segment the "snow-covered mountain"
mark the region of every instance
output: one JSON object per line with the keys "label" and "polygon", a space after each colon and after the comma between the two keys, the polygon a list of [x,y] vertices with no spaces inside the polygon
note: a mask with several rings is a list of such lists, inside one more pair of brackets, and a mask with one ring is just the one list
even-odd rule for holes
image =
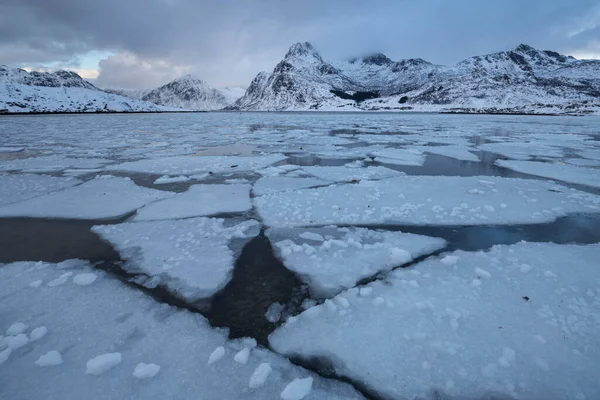
{"label": "snow-covered mountain", "polygon": [[22,69],[0,65],[0,112],[17,113],[40,112],[152,112],[171,111],[175,109],[159,106],[149,102],[137,100],[102,91],[73,72],[61,70],[52,73],[42,72],[28,72]]}
{"label": "snow-covered mountain", "polygon": [[211,87],[204,81],[190,75],[186,75],[154,89],[129,90],[125,89],[107,89],[108,92],[114,93],[134,98],[152,102],[159,105],[200,111],[215,110],[221,109],[232,104],[238,99],[244,95],[245,89],[233,87],[235,88],[216,89]]}
{"label": "snow-covered mountain", "polygon": [[591,113],[600,111],[600,60],[580,60],[551,51],[541,51],[526,45],[520,45],[512,50],[469,58],[453,66],[435,65],[421,59],[391,60],[381,53],[346,61],[331,63],[324,60],[311,43],[295,43],[271,73],[261,72],[254,80],[243,97],[229,108],[243,110],[409,110],[460,112],[557,113]]}

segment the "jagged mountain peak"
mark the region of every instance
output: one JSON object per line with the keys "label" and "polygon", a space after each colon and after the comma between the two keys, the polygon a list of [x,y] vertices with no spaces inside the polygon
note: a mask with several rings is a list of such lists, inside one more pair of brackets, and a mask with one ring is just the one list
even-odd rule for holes
{"label": "jagged mountain peak", "polygon": [[191,74],[186,74],[169,82],[163,86],[167,87],[182,86],[198,87],[209,88],[209,85],[203,80]]}
{"label": "jagged mountain peak", "polygon": [[304,57],[312,57],[321,60],[321,57],[312,44],[308,42],[299,42],[292,45],[289,49],[284,58],[285,59]]}
{"label": "jagged mountain peak", "polygon": [[393,61],[387,57],[387,56],[382,53],[372,53],[361,58],[360,61],[365,64],[370,65],[376,65],[380,66],[389,65],[393,63]]}
{"label": "jagged mountain peak", "polygon": [[172,82],[178,81],[181,82],[189,81],[192,82],[200,82],[205,83],[203,80],[194,75],[190,74],[186,74],[181,76],[180,77],[173,80]]}
{"label": "jagged mountain peak", "polygon": [[535,53],[540,51],[538,50],[533,47],[529,45],[525,44],[521,43],[523,44],[520,44],[513,50],[517,52],[528,53]]}

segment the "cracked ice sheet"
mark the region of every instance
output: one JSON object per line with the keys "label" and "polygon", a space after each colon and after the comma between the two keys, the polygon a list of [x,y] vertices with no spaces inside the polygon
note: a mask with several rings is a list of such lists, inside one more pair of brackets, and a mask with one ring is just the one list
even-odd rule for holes
{"label": "cracked ice sheet", "polygon": [[563,151],[559,148],[551,146],[540,144],[516,142],[508,142],[504,143],[488,143],[477,146],[481,150],[494,153],[513,159],[522,160],[528,160],[535,157],[550,158],[563,158]]}
{"label": "cracked ice sheet", "polygon": [[276,193],[254,198],[254,204],[267,226],[274,227],[341,225],[405,224],[410,225],[469,225],[535,223],[550,222],[569,213],[600,211],[600,196],[570,189],[546,181],[493,177],[464,177],[406,176],[375,181],[362,181],[358,183]]}
{"label": "cracked ice sheet", "polygon": [[[313,389],[306,399],[357,399],[362,398],[349,385],[324,379],[263,348],[256,348],[253,340],[227,340],[227,330],[214,328],[200,315],[159,303],[147,295],[80,261],[69,261],[59,264],[24,262],[0,265],[0,297],[2,301],[2,317],[0,321],[0,330],[3,334],[10,325],[19,320],[29,326],[25,332],[29,337],[36,327],[46,326],[48,334],[12,352],[0,368],[0,385],[3,399],[192,399],[196,398],[232,400],[243,399],[277,399],[285,386],[295,378],[313,377]],[[119,352],[123,361],[99,376],[86,374],[86,362],[102,354]],[[95,273],[97,278],[90,286],[77,286],[71,278],[58,287],[48,287],[46,283],[56,279],[67,271],[75,273]],[[248,389],[250,377],[261,363],[269,363],[272,370],[263,385],[253,390]],[[161,367],[157,375],[142,382],[132,376],[138,363],[155,363]],[[63,363],[57,366],[39,367],[34,362],[52,349],[62,354]],[[247,363],[243,364],[234,361],[234,355],[245,347],[251,349]],[[224,347],[224,355],[218,362],[208,365],[207,360],[215,348]],[[29,282],[41,280],[45,283],[38,288],[29,287]],[[0,352],[5,349],[0,343]]]}
{"label": "cracked ice sheet", "polygon": [[314,228],[310,229],[268,229],[266,233],[285,266],[305,278],[309,283],[311,291],[315,297],[331,297],[343,290],[353,286],[362,279],[373,276],[381,271],[387,271],[407,263],[423,255],[429,254],[444,247],[446,242],[442,239],[399,232],[379,231],[362,228]]}
{"label": "cracked ice sheet", "polygon": [[410,166],[422,166],[425,161],[425,156],[421,150],[416,148],[399,149],[395,148],[388,148],[380,150],[374,151],[370,154],[375,157],[374,161],[391,164]]}
{"label": "cracked ice sheet", "polygon": [[237,184],[225,185],[215,184],[205,185],[199,184],[197,185],[192,185],[187,191],[166,199],[152,203],[138,210],[132,221],[143,221],[175,219],[199,216],[204,216],[225,213],[238,213],[247,211],[251,209],[252,205],[249,197],[251,186],[247,184]]}
{"label": "cracked ice sheet", "polygon": [[282,176],[265,176],[256,181],[253,187],[253,191],[255,195],[263,195],[283,191],[293,190],[317,186],[328,185],[330,182],[315,178],[305,178]]}
{"label": "cracked ice sheet", "polygon": [[119,164],[108,167],[107,169],[112,170],[133,172],[148,173],[163,175],[186,175],[210,172],[217,173],[227,172],[250,171],[261,169],[285,159],[285,156],[278,154],[252,157],[232,156],[185,156],[161,158],[147,159]]}
{"label": "cracked ice sheet", "polygon": [[531,161],[509,160],[498,160],[495,162],[498,166],[519,172],[542,177],[591,187],[600,188],[600,170],[596,169],[570,165],[549,163]]}
{"label": "cracked ice sheet", "polygon": [[309,167],[302,167],[303,171],[318,178],[329,181],[340,182],[350,182],[354,180],[376,180],[406,175],[405,173],[380,166],[371,166],[364,168],[355,168],[344,166],[333,167],[325,166],[313,166]]}
{"label": "cracked ice sheet", "polygon": [[134,274],[145,274],[152,279],[146,284],[155,286],[161,284],[167,286],[169,290],[191,302],[208,297],[224,287],[230,279],[234,266],[234,253],[229,247],[230,241],[235,238],[245,239],[258,235],[259,225],[255,220],[246,221],[230,227],[226,227],[223,219],[197,217],[189,219],[146,222],[140,222],[95,226],[91,230],[113,244],[123,259],[127,261],[123,268],[128,272]]}
{"label": "cracked ice sheet", "polygon": [[269,342],[276,352],[303,358],[324,357],[332,362],[336,373],[362,383],[386,398],[413,398],[437,392],[445,393],[452,398],[487,398],[492,393],[505,393],[513,398],[534,399],[596,399],[600,393],[600,383],[597,378],[600,343],[596,337],[600,327],[600,244],[578,246],[523,242],[512,246],[495,246],[487,253],[458,251],[445,258],[430,259],[411,268],[395,270],[385,282],[377,281],[362,288],[345,291],[329,302],[309,309],[296,318],[288,319],[287,323],[270,335]]}
{"label": "cracked ice sheet", "polygon": [[22,174],[11,174],[9,175],[0,175],[0,205],[3,205],[25,200],[56,191],[71,187],[82,182],[73,178],[63,178],[44,175]]}
{"label": "cracked ice sheet", "polygon": [[452,158],[463,161],[467,161],[480,162],[479,157],[469,151],[467,148],[455,146],[423,146],[419,149],[427,153],[430,153]]}
{"label": "cracked ice sheet", "polygon": [[74,187],[44,195],[16,203],[0,207],[0,217],[19,217],[90,219],[105,219],[116,218],[127,214],[151,202],[173,196],[173,193],[140,187],[128,178],[120,178],[109,176],[101,176]]}
{"label": "cracked ice sheet", "polygon": [[51,156],[47,156],[27,158],[18,159],[7,161],[0,161],[0,171],[16,171],[21,170],[27,172],[44,172],[59,171],[70,168],[80,168],[84,169],[93,168],[99,168],[112,161],[106,159],[96,158],[69,158],[56,155]]}

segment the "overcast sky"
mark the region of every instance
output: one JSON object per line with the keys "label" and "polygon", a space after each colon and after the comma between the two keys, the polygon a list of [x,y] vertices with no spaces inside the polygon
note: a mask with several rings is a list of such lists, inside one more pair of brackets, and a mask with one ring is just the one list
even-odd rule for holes
{"label": "overcast sky", "polygon": [[68,68],[96,81],[97,86],[135,88],[156,86],[189,72],[215,86],[247,86],[254,76],[262,70],[271,71],[293,42],[310,41],[328,61],[381,51],[393,59],[419,57],[435,63],[452,64],[470,56],[509,49],[523,42],[538,48],[554,50],[581,58],[600,58],[600,0],[292,0],[0,0],[0,64],[36,69]]}

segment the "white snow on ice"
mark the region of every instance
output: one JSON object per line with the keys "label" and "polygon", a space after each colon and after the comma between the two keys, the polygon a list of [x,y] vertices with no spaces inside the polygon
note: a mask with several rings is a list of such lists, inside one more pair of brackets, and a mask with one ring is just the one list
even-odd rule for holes
{"label": "white snow on ice", "polygon": [[91,359],[86,363],[87,370],[86,372],[87,374],[96,375],[96,376],[101,375],[121,363],[122,357],[121,353],[117,352],[113,353],[108,353],[102,354]]}
{"label": "white snow on ice", "polygon": [[63,178],[44,175],[22,174],[12,174],[10,175],[0,175],[0,206],[25,200],[43,195],[52,192],[68,188],[81,183],[79,180],[72,178]]}
{"label": "white snow on ice", "polygon": [[[118,399],[163,399],[176,397],[183,399],[200,397],[210,399],[233,400],[246,399],[258,400],[279,398],[282,389],[293,379],[310,377],[314,379],[313,388],[307,399],[362,399],[348,384],[326,380],[300,367],[247,339],[227,340],[227,331],[213,328],[201,315],[159,303],[149,296],[80,261],[57,264],[33,262],[20,262],[0,266],[0,296],[2,300],[2,312],[14,317],[12,323],[0,322],[0,329],[4,332],[15,320],[26,321],[33,326],[47,326],[51,332],[42,340],[28,343],[26,349],[0,349],[0,383],[3,399],[81,399],[100,400],[108,397]],[[97,273],[98,279],[84,290],[75,285],[63,285],[58,289],[31,290],[27,284],[35,279],[50,281],[60,276],[66,267],[77,273]],[[235,354],[244,348],[254,348],[246,364],[238,363],[231,357],[225,357],[208,368],[200,365],[219,346],[225,347],[227,354]],[[137,365],[149,360],[162,368],[155,378],[141,382],[132,375]],[[65,362],[59,366],[42,368],[35,365],[40,356],[54,349],[61,352]],[[252,390],[248,388],[251,376],[261,363],[267,363],[272,373]],[[86,374],[87,363],[100,354],[121,353],[121,363],[115,366],[118,356],[109,356],[91,363],[91,370],[96,373],[113,364],[112,369],[99,376]],[[157,367],[143,368],[145,377]]]}
{"label": "white snow on ice", "polygon": [[[362,228],[313,228],[308,230],[302,229],[270,229],[265,232],[273,243],[278,256],[283,260],[284,265],[306,279],[309,283],[312,294],[317,297],[330,297],[354,285],[361,279],[376,275],[379,271],[387,271],[404,264],[420,256],[431,253],[444,247],[446,242],[442,239],[399,232],[379,231]],[[307,233],[327,238],[323,241],[315,241],[306,237]]]}
{"label": "white snow on ice", "polygon": [[302,400],[311,392],[313,379],[310,377],[302,379],[297,378],[288,384],[281,393],[281,400]]}
{"label": "white snow on ice", "polygon": [[155,202],[144,207],[137,211],[133,221],[144,221],[174,219],[210,215],[222,213],[235,213],[244,212],[250,210],[252,206],[250,199],[250,192],[251,186],[246,184],[234,185],[220,185],[216,184],[200,185],[192,185],[187,191],[161,201]]}
{"label": "white snow on ice", "polygon": [[25,323],[21,322],[15,322],[6,330],[6,334],[10,336],[15,336],[22,333],[26,331],[28,327]]}
{"label": "white snow on ice", "polygon": [[86,286],[90,285],[97,279],[97,275],[93,273],[82,273],[74,276],[73,281],[74,284],[81,286]]}
{"label": "white snow on ice", "polygon": [[63,360],[62,356],[59,352],[55,350],[51,350],[46,353],[38,358],[35,362],[35,364],[41,367],[52,366],[56,366],[62,364]]}
{"label": "white snow on ice", "polygon": [[148,364],[144,363],[139,363],[135,368],[133,374],[137,379],[143,380],[151,378],[157,375],[160,370],[160,366],[156,364],[152,363]]}
{"label": "white snow on ice", "polygon": [[510,160],[499,160],[495,163],[502,167],[523,173],[534,175],[557,180],[591,187],[600,188],[600,169],[595,169],[570,165],[530,161]]}
{"label": "white snow on ice", "polygon": [[376,281],[368,285],[370,292],[352,288],[329,300],[338,307],[330,307],[326,302],[290,319],[269,337],[270,344],[276,351],[297,357],[324,357],[331,362],[336,373],[351,378],[387,398],[407,398],[426,397],[434,390],[453,398],[484,398],[492,393],[503,394],[512,398],[596,398],[600,390],[600,382],[596,379],[597,361],[600,356],[597,333],[600,328],[600,244],[579,246],[523,242],[509,246],[495,246],[488,252],[454,252],[455,263],[448,263],[446,258],[428,260],[407,269],[398,269],[384,281]]}
{"label": "white snow on ice", "polygon": [[274,154],[269,155],[252,157],[228,156],[182,156],[150,159],[128,162],[116,165],[107,166],[108,170],[148,173],[166,175],[187,175],[212,172],[213,173],[248,171],[258,170],[285,159],[285,156]]}
{"label": "white snow on ice", "polygon": [[293,190],[326,185],[331,183],[320,179],[312,178],[306,178],[283,176],[264,176],[257,180],[253,187],[253,191],[255,195],[263,195],[283,191]]}
{"label": "white snow on ice", "polygon": [[407,176],[376,181],[362,181],[357,184],[340,185],[275,193],[254,198],[254,203],[265,224],[271,227],[285,227],[339,224],[399,224],[422,225],[469,225],[531,223],[548,222],[568,213],[600,211],[600,196],[570,189],[545,181],[492,177],[463,177]]}
{"label": "white snow on ice", "polygon": [[218,361],[222,359],[225,354],[225,349],[223,346],[219,346],[211,353],[208,359],[208,365],[213,364]]}
{"label": "white snow on ice", "polygon": [[161,283],[185,298],[191,301],[210,296],[227,284],[234,266],[234,253],[228,246],[231,239],[252,237],[259,233],[257,221],[246,221],[229,227],[225,227],[223,219],[198,217],[189,219],[127,223],[114,225],[95,226],[91,229],[113,244],[119,252],[122,258],[128,261],[124,267],[129,273],[142,273],[152,278],[151,282],[155,286]]}
{"label": "white snow on ice", "polygon": [[48,333],[48,329],[44,326],[39,326],[41,327],[34,328],[30,334],[30,341],[34,341],[38,340],[42,338]]}
{"label": "white snow on ice", "polygon": [[350,182],[356,180],[376,180],[404,175],[404,173],[380,166],[371,166],[364,168],[351,168],[344,166],[337,167],[323,166],[314,166],[310,167],[302,167],[303,171],[320,179],[328,181],[341,182]]}
{"label": "white snow on ice", "polygon": [[0,217],[12,217],[21,216],[47,218],[103,219],[114,218],[124,215],[150,202],[170,197],[173,193],[144,188],[136,185],[128,178],[104,177],[91,180],[80,185],[13,204],[0,207]]}

